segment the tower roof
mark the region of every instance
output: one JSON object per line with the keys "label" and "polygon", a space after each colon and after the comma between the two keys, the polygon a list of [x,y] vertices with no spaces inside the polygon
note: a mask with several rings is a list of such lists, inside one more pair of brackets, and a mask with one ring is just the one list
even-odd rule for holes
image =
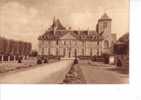
{"label": "tower roof", "polygon": [[104,13],[99,20],[100,21],[107,20],[111,21],[112,19],[106,14],[108,13]]}
{"label": "tower roof", "polygon": [[106,14],[108,13],[104,13],[101,18],[102,19],[109,19],[108,15]]}
{"label": "tower roof", "polygon": [[50,28],[48,29],[54,30],[52,29],[60,30],[64,30],[65,28],[62,24],[58,18],[57,20],[54,16],[53,22]]}

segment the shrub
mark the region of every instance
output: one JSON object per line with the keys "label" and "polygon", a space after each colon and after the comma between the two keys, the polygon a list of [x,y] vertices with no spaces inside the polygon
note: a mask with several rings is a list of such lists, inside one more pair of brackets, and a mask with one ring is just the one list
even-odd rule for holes
{"label": "shrub", "polygon": [[38,59],[37,62],[37,64],[42,64],[42,60],[40,59]]}
{"label": "shrub", "polygon": [[76,58],[75,57],[74,64],[78,64],[78,59]]}
{"label": "shrub", "polygon": [[44,59],[44,63],[48,63],[48,59]]}

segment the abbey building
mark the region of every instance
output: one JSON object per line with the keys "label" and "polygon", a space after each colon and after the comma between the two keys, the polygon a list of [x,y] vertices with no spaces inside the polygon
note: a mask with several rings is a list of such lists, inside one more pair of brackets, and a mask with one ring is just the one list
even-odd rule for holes
{"label": "abbey building", "polygon": [[101,55],[104,53],[111,53],[111,49],[116,40],[116,38],[115,34],[112,34],[111,31],[111,25],[112,19],[108,17],[109,16],[105,13],[98,21],[96,26],[96,30],[72,30],[71,28],[67,28],[63,26],[59,19],[54,19],[52,24],[44,34],[38,37],[39,43],[39,55],[54,56],[68,57],[85,56],[92,56]]}

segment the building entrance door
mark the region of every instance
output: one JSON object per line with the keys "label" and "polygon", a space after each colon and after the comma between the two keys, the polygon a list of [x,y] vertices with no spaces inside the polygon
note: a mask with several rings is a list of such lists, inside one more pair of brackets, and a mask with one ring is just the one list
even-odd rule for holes
{"label": "building entrance door", "polygon": [[66,48],[65,51],[65,57],[69,58],[73,56],[72,55],[71,48]]}

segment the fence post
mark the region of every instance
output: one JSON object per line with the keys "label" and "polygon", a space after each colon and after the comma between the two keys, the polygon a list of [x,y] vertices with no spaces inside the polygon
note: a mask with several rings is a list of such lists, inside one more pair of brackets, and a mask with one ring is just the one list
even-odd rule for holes
{"label": "fence post", "polygon": [[8,56],[8,61],[10,61],[10,56]]}
{"label": "fence post", "polygon": [[4,56],[2,54],[2,58],[1,60],[3,63],[4,59]]}

